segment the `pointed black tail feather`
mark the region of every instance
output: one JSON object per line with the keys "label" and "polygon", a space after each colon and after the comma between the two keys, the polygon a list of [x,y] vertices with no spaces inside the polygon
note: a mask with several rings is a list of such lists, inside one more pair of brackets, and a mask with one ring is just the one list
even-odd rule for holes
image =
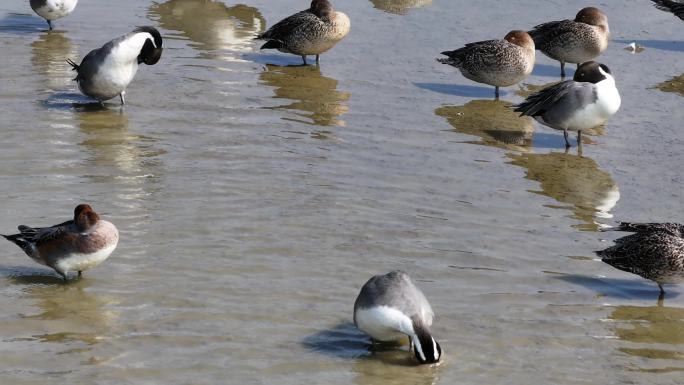
{"label": "pointed black tail feather", "polygon": [[78,71],[79,67],[79,65],[75,63],[72,59],[68,58],[67,57],[66,61],[68,64],[72,66],[72,70]]}
{"label": "pointed black tail feather", "polygon": [[8,235],[0,234],[1,235],[6,239],[11,242],[12,242],[21,248],[26,254],[30,256],[31,255],[33,251],[33,247],[31,243],[26,240],[22,235],[23,234]]}

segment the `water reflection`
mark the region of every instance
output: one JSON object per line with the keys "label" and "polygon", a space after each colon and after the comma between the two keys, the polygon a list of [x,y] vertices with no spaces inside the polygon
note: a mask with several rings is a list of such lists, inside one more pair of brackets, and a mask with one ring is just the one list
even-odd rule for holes
{"label": "water reflection", "polygon": [[35,274],[9,277],[10,282],[20,285],[26,285],[21,291],[25,297],[32,301],[36,311],[23,314],[18,322],[18,330],[25,330],[41,331],[32,336],[31,340],[42,342],[64,343],[72,341],[81,342],[89,346],[102,341],[112,328],[118,317],[118,313],[109,307],[117,302],[114,298],[93,293],[87,290],[90,284],[88,278],[73,281],[65,285],[61,280],[47,271]]}
{"label": "water reflection", "polygon": [[150,14],[164,29],[180,31],[183,35],[198,44],[190,45],[202,51],[228,50],[244,52],[252,49],[252,39],[265,28],[266,21],[257,8],[239,4],[228,8],[222,1],[202,0],[171,0],[160,4],[155,2],[149,9]]}
{"label": "water reflection", "polygon": [[34,68],[34,72],[45,76],[47,87],[53,91],[75,86],[75,83],[71,80],[76,76],[70,65],[66,62],[66,58],[78,58],[78,50],[71,42],[64,32],[57,30],[43,33],[31,44],[32,50],[32,56],[31,61]]}
{"label": "water reflection", "polygon": [[432,3],[432,0],[371,0],[371,1],[375,8],[383,10],[390,13],[403,15],[407,13],[409,9],[416,8],[428,5]]}
{"label": "water reflection", "polygon": [[439,369],[443,363],[439,365],[419,365],[408,350],[394,350],[374,352],[372,356],[360,358],[353,366],[352,370],[356,376],[353,383],[360,385],[374,385],[379,383],[389,385],[433,385],[438,382],[438,378]]}
{"label": "water reflection", "polygon": [[659,84],[656,87],[662,91],[667,92],[671,92],[679,94],[680,96],[684,96],[684,74],[682,74],[669,80]]}
{"label": "water reflection", "polygon": [[462,106],[443,106],[436,109],[435,114],[445,118],[454,127],[454,131],[459,133],[478,136],[481,140],[466,143],[478,144],[515,150],[526,150],[531,146],[534,129],[534,120],[529,117],[519,117],[510,107],[512,103],[500,100],[473,100]]}
{"label": "water reflection", "polygon": [[508,154],[512,164],[527,169],[526,178],[541,183],[541,191],[534,192],[553,198],[559,202],[571,205],[556,207],[573,210],[573,217],[580,220],[584,223],[578,226],[582,230],[597,231],[599,226],[595,219],[600,218],[611,218],[610,210],[615,206],[620,197],[618,186],[612,178],[610,174],[600,169],[594,160],[580,155],[575,155],[565,152],[553,152],[542,154],[525,153],[521,154]]}
{"label": "water reflection", "polygon": [[[653,372],[684,371],[684,353],[681,349],[684,345],[684,309],[660,306],[645,307],[631,306],[618,306],[608,318],[616,322],[615,331],[616,337],[629,344],[618,349],[623,353],[638,358],[638,363],[649,364],[661,364],[661,367],[640,367],[639,371]],[[665,363],[666,367],[662,367],[661,363]],[[653,362],[648,360],[662,360]]]}
{"label": "water reflection", "polygon": [[264,84],[274,87],[275,98],[294,100],[294,102],[277,106],[272,108],[282,109],[291,111],[301,118],[287,117],[282,119],[321,126],[329,126],[333,125],[344,126],[345,122],[338,118],[349,110],[348,101],[351,96],[350,92],[337,91],[338,80],[323,76],[318,66],[285,66],[267,65],[265,71],[261,73],[260,79]]}
{"label": "water reflection", "polygon": [[79,129],[88,136],[81,144],[86,147],[93,156],[90,160],[96,165],[107,167],[114,165],[119,171],[109,174],[115,178],[121,174],[132,176],[145,176],[141,174],[149,172],[149,166],[155,163],[154,158],[162,153],[153,148],[154,140],[144,136],[132,134],[128,131],[129,120],[122,109],[97,108],[84,110],[77,113]]}

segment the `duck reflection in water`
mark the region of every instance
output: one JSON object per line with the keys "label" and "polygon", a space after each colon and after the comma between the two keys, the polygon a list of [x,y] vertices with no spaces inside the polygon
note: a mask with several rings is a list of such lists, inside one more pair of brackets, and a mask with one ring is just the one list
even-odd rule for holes
{"label": "duck reflection in water", "polygon": [[675,93],[681,96],[684,96],[684,74],[682,74],[669,80],[659,84],[655,87],[664,92],[670,92]]}
{"label": "duck reflection in water", "polygon": [[454,127],[455,132],[479,137],[481,141],[472,141],[467,143],[484,145],[518,151],[527,151],[531,145],[534,131],[533,119],[529,117],[520,117],[509,108],[513,103],[500,100],[473,100],[462,106],[441,106],[434,111],[436,115],[446,118],[449,124]]}
{"label": "duck reflection in water", "polygon": [[371,0],[374,7],[390,13],[403,15],[407,13],[409,9],[422,7],[431,4],[433,0]]}
{"label": "duck reflection in water", "polygon": [[[226,50],[242,52],[252,50],[252,39],[265,28],[266,21],[257,8],[240,4],[230,7],[226,6],[223,2],[210,0],[171,0],[160,4],[155,2],[149,9],[149,15],[165,29],[179,31],[185,37],[196,43],[193,47],[203,51],[209,51]],[[214,58],[216,55],[211,53],[207,56]]]}
{"label": "duck reflection in water", "polygon": [[78,56],[78,51],[63,31],[51,31],[42,33],[39,36],[31,45],[32,53],[31,62],[33,66],[33,72],[45,76],[45,83],[47,88],[51,92],[73,86],[74,73],[70,65],[66,62],[65,58]]}
{"label": "duck reflection in water", "polygon": [[[108,308],[116,302],[114,298],[93,293],[88,290],[91,281],[88,277],[72,282],[68,285],[63,285],[59,278],[42,270],[28,271],[33,269],[23,268],[9,275],[8,279],[10,283],[24,286],[21,290],[24,296],[33,302],[35,310],[25,313],[18,319],[9,318],[8,323],[17,322],[16,328],[28,334],[32,335],[32,340],[50,343],[59,343],[80,342],[88,346],[94,345],[103,340],[112,328],[118,317],[118,313]],[[69,350],[73,349],[73,345],[65,345]],[[4,325],[8,328],[15,328],[13,325]],[[85,351],[80,348],[79,352]]]}
{"label": "duck reflection in water", "polygon": [[349,110],[348,103],[351,93],[337,90],[338,81],[322,75],[320,67],[316,66],[285,66],[267,65],[265,71],[261,73],[260,79],[263,84],[274,87],[274,98],[292,100],[293,102],[269,108],[280,109],[291,111],[298,117],[283,117],[283,119],[308,124],[320,126],[345,126],[345,122],[338,118]]}
{"label": "duck reflection in water", "polygon": [[634,306],[617,306],[607,319],[614,324],[615,335],[624,345],[618,348],[620,352],[637,359],[634,365],[639,365],[637,371],[658,373],[669,372],[680,372],[684,370],[684,353],[681,349],[684,344],[684,309],[669,307],[665,307],[661,304],[657,306],[644,307]]}
{"label": "duck reflection in water", "polygon": [[598,218],[612,218],[611,210],[616,204],[620,197],[618,186],[612,178],[610,174],[600,169],[594,160],[580,154],[574,155],[566,151],[541,154],[528,153],[506,155],[511,159],[510,163],[527,169],[525,178],[540,183],[541,190],[532,192],[550,197],[561,203],[567,204],[571,206],[550,206],[555,208],[570,209],[574,213],[573,217],[583,222],[578,228],[587,231],[598,231],[600,225],[597,221]]}
{"label": "duck reflection in water", "polygon": [[[77,114],[80,131],[88,135],[86,139],[80,143],[92,156],[90,160],[95,166],[100,166],[108,169],[113,165],[117,168],[107,172],[107,180],[118,179],[120,184],[122,180],[134,181],[146,176],[150,176],[152,171],[158,167],[157,157],[163,153],[153,147],[156,140],[151,138],[130,133],[128,129],[129,123],[128,117],[120,109],[94,108],[83,108]],[[130,182],[136,184],[142,182]]]}

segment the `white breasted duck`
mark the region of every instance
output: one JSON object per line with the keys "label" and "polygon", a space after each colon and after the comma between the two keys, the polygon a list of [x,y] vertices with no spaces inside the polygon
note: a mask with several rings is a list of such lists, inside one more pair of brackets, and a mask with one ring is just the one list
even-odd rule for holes
{"label": "white breasted duck", "polygon": [[136,74],[139,64],[144,63],[148,65],[155,65],[159,60],[162,53],[162,37],[158,30],[153,27],[146,26],[137,28],[131,32],[108,42],[100,48],[90,51],[79,64],[67,59],[77,73],[76,80],[81,91],[86,95],[102,102],[119,96],[122,104],[125,103],[125,90]]}
{"label": "white breasted duck", "polygon": [[30,0],[30,5],[34,12],[46,20],[51,31],[53,29],[52,22],[54,20],[59,19],[68,15],[74,10],[77,4],[78,0]]}
{"label": "white breasted duck", "polygon": [[354,304],[354,322],[359,329],[371,336],[374,341],[397,341],[408,335],[415,358],[422,364],[431,364],[439,362],[442,357],[442,351],[440,346],[432,336],[429,327],[433,324],[434,312],[424,295],[413,283],[408,274],[402,271],[393,271],[384,275],[377,275],[371,278],[362,288]]}
{"label": "white breasted duck", "polygon": [[592,60],[605,51],[608,45],[609,30],[608,19],[600,10],[594,7],[587,7],[579,11],[574,20],[567,20],[547,22],[536,26],[529,33],[534,40],[536,49],[541,51],[550,58],[560,61],[561,69],[561,77],[565,77],[565,63],[575,63],[580,64]]}
{"label": "white breasted duck", "polygon": [[680,2],[671,0],[651,0],[657,8],[664,11],[673,13],[676,16],[683,20],[684,20],[684,2]]}
{"label": "white breasted duck", "polygon": [[74,209],[74,219],[54,226],[42,228],[34,228],[22,225],[18,227],[20,233],[12,235],[1,235],[18,246],[37,263],[51,267],[67,281],[69,271],[77,271],[79,278],[83,271],[96,266],[106,260],[116,247],[119,239],[118,230],[113,224],[100,218],[88,204],[81,204]]}
{"label": "white breasted duck", "polygon": [[512,107],[523,116],[530,116],[546,126],[559,130],[563,130],[566,143],[566,147],[570,147],[568,136],[568,131],[578,131],[577,142],[581,146],[581,131],[598,126],[606,122],[608,118],[617,112],[621,104],[621,99],[610,71],[606,65],[591,61],[580,65],[574,75],[573,80],[564,81],[548,87],[530,96],[522,103]]}
{"label": "white breasted duck", "polygon": [[610,230],[632,232],[636,233],[615,240],[615,245],[596,252],[602,261],[620,270],[632,273],[653,281],[658,284],[660,291],[660,299],[662,300],[665,292],[661,284],[679,283],[684,281],[684,225],[675,223],[631,223],[621,222],[618,227]]}
{"label": "white breasted duck", "polygon": [[282,20],[256,38],[262,40],[268,40],[260,49],[276,49],[281,52],[294,54],[302,57],[305,66],[307,62],[306,55],[316,55],[316,63],[319,63],[320,55],[333,47],[347,35],[350,29],[350,21],[347,15],[341,12],[335,11],[329,0],[313,0],[309,9],[297,13]]}
{"label": "white breasted duck", "polygon": [[532,73],[535,61],[535,46],[534,42],[528,33],[524,31],[515,30],[508,33],[503,40],[492,40],[470,43],[457,50],[441,52],[449,58],[436,59],[441,63],[450,65],[459,69],[464,77],[477,82],[495,86],[495,96],[499,98],[499,87],[504,87],[516,84]]}

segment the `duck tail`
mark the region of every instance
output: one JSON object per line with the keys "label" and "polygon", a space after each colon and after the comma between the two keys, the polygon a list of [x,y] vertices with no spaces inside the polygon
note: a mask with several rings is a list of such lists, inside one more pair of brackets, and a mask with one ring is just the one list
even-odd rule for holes
{"label": "duck tail", "polygon": [[[68,58],[67,57],[66,61],[72,68],[73,71],[77,71],[77,75],[78,74],[80,67],[80,65],[76,64],[72,59]],[[78,75],[72,80],[77,81],[78,81]]]}
{"label": "duck tail", "polygon": [[31,255],[33,248],[32,244],[23,237],[22,234],[8,235],[0,234],[4,238],[20,247],[21,249],[29,255]]}

